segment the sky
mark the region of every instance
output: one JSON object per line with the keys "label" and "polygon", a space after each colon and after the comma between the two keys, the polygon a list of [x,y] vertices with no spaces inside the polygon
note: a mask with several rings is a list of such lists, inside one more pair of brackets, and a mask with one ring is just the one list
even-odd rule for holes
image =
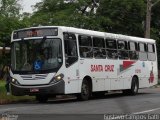
{"label": "sky", "polygon": [[23,10],[21,11],[23,12],[27,12],[32,13],[33,11],[31,6],[37,4],[35,3],[42,1],[40,0],[20,0],[20,4],[21,4]]}

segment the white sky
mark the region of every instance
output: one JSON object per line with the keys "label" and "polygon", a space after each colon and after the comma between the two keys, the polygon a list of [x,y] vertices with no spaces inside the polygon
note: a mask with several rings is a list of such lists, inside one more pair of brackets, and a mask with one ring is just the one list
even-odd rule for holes
{"label": "white sky", "polygon": [[20,4],[21,4],[23,10],[21,11],[23,12],[27,12],[32,13],[33,11],[31,6],[36,4],[37,2],[41,2],[43,0],[20,0]]}

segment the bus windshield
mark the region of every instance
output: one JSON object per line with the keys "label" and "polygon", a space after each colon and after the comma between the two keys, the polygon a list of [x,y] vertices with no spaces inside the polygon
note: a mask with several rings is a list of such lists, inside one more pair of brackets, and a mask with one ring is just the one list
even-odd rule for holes
{"label": "bus windshield", "polygon": [[11,61],[11,65],[13,72],[34,72],[41,72],[55,71],[55,72],[59,69],[62,64],[62,49],[61,40],[59,39],[52,39],[47,38],[43,39],[36,39],[24,40],[13,42],[12,47],[11,55],[12,57]]}

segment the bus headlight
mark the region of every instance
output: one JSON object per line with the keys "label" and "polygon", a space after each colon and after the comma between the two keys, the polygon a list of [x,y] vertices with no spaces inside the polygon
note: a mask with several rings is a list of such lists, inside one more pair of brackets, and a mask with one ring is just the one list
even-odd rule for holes
{"label": "bus headlight", "polygon": [[55,83],[61,80],[63,80],[64,76],[62,73],[52,78],[52,81],[51,79],[50,84]]}
{"label": "bus headlight", "polygon": [[14,78],[12,78],[11,81],[13,84],[20,85],[18,81]]}

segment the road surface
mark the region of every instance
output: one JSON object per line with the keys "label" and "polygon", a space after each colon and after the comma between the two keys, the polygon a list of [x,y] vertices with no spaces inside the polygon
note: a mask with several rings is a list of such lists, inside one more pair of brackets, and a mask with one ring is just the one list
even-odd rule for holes
{"label": "road surface", "polygon": [[[13,118],[18,118],[18,120],[102,120],[106,119],[122,120],[124,116],[128,119],[134,116],[135,117],[140,117],[137,119],[143,119],[141,118],[147,119],[155,117],[155,119],[159,120],[160,118],[160,106],[160,88],[146,88],[148,89],[143,89],[139,90],[139,94],[135,96],[125,96],[120,93],[117,93],[109,94],[102,98],[95,98],[88,101],[78,101],[74,99],[68,100],[51,100],[45,104],[41,104],[35,101],[36,102],[28,102],[12,104],[4,105],[0,105],[0,115],[4,117],[7,116]],[[120,116],[122,118],[117,118],[117,116],[119,117]]]}

